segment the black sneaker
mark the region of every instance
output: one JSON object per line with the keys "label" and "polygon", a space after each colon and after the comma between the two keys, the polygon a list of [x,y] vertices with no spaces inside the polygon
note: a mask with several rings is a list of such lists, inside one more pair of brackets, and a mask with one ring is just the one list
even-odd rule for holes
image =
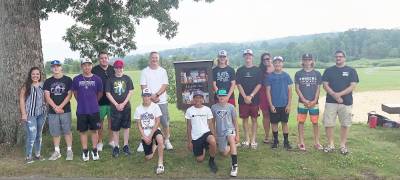
{"label": "black sneaker", "polygon": [[115,159],[116,158],[119,156],[119,147],[117,146],[116,145],[113,149],[112,155]]}
{"label": "black sneaker", "polygon": [[279,142],[273,142],[271,146],[272,149],[277,149],[278,147]]}
{"label": "black sneaker", "polygon": [[217,166],[215,162],[216,161],[213,161],[209,160],[209,165],[211,172],[216,173],[218,170]]}
{"label": "black sneaker", "polygon": [[130,149],[128,145],[126,145],[124,146],[122,152],[123,150],[124,154],[128,156],[129,155],[131,155],[131,153]]}
{"label": "black sneaker", "polygon": [[285,142],[287,143],[284,143],[284,148],[287,150],[291,150],[292,148],[289,142]]}

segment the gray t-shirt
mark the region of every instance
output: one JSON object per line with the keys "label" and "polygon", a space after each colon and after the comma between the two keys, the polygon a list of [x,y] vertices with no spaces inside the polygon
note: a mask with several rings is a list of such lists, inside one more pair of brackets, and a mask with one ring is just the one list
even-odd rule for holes
{"label": "gray t-shirt", "polygon": [[[304,69],[303,69],[295,73],[295,84],[299,84],[299,88],[305,99],[309,100],[310,101],[314,100],[315,96],[315,94],[319,86],[322,82],[322,77],[319,71],[313,70],[309,72],[304,71]],[[300,102],[301,102],[300,98],[299,101]]]}
{"label": "gray t-shirt", "polygon": [[218,103],[211,106],[211,110],[215,119],[216,123],[216,130],[217,138],[219,135],[219,137],[228,135],[228,132],[235,131],[235,128],[233,122],[234,118],[236,120],[237,115],[236,114],[235,107],[231,104],[228,103],[224,106]]}

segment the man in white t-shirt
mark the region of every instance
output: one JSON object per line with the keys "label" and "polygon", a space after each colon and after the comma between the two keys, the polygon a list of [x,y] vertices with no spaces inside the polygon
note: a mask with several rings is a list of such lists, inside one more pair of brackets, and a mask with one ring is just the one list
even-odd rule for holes
{"label": "man in white t-shirt", "polygon": [[[172,151],[173,147],[169,139],[170,137],[169,121],[168,102],[168,98],[166,93],[168,86],[168,78],[166,70],[159,65],[159,52],[151,52],[149,58],[149,63],[148,67],[144,68],[141,73],[140,80],[140,84],[142,89],[149,88],[152,94],[151,101],[155,103],[160,107],[162,114],[160,118],[160,123],[161,123],[164,136],[165,140],[164,139],[166,149]],[[140,144],[138,148],[139,152],[143,151],[142,144]]]}
{"label": "man in white t-shirt", "polygon": [[[154,152],[157,148],[158,156],[158,165],[156,170],[156,174],[160,174],[164,172],[163,160],[164,144],[163,140],[164,140],[163,136],[159,128],[160,118],[162,114],[159,106],[151,101],[151,93],[149,88],[144,88],[142,92],[143,103],[137,107],[134,114],[134,118],[137,122],[137,126],[141,135],[141,142],[142,142],[146,160],[149,160],[153,158]],[[152,142],[155,141],[155,144]]]}
{"label": "man in white t-shirt", "polygon": [[213,115],[210,108],[203,105],[204,99],[203,92],[198,91],[193,93],[193,106],[187,109],[185,114],[185,118],[187,122],[187,145],[189,150],[193,151],[197,161],[200,162],[204,161],[206,149],[209,149],[210,158],[209,161],[209,165],[210,169],[213,173],[217,173],[217,167],[215,161],[216,151],[217,147],[215,137],[212,135],[215,134],[215,129],[212,121]]}

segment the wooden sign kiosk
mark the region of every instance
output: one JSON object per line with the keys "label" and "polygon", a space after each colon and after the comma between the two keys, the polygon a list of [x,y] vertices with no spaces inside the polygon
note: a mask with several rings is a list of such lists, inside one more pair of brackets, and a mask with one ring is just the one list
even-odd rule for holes
{"label": "wooden sign kiosk", "polygon": [[204,98],[204,105],[211,107],[210,106],[214,103],[214,99],[212,91],[212,74],[213,60],[198,60],[196,61],[184,61],[174,62],[176,82],[176,90],[177,104],[177,108],[181,110],[186,111],[186,109],[192,105],[193,92],[198,91],[202,91]]}

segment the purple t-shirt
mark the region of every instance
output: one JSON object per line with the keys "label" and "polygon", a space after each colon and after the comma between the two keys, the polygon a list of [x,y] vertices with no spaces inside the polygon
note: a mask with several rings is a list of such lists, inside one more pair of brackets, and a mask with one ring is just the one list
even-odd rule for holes
{"label": "purple t-shirt", "polygon": [[75,77],[74,77],[72,85],[72,91],[76,91],[77,93],[77,109],[76,113],[79,114],[93,114],[99,112],[99,107],[97,99],[97,93],[103,91],[103,86],[102,81],[100,77],[94,74],[93,75],[92,77],[85,77],[81,74]]}

